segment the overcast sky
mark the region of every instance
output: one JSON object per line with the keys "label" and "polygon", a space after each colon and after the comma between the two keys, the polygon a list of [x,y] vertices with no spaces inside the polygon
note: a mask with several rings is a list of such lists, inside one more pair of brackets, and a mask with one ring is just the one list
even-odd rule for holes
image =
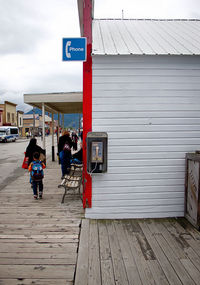
{"label": "overcast sky", "polygon": [[[82,91],[82,63],[78,62],[62,62],[62,37],[80,37],[77,0],[0,0],[0,100],[0,104],[7,100],[18,104],[18,109],[24,109],[23,98],[23,94],[28,93],[62,92],[75,91]],[[99,0],[95,0],[95,18],[121,18],[123,9],[125,18],[193,18],[200,19],[200,0]]]}

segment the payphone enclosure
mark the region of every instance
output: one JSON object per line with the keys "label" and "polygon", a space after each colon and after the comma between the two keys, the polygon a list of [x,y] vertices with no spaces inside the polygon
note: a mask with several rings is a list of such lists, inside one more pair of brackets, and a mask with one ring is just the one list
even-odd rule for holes
{"label": "payphone enclosure", "polygon": [[103,173],[107,172],[107,152],[108,136],[106,132],[88,132],[86,140],[87,148],[87,171],[89,174],[96,173]]}

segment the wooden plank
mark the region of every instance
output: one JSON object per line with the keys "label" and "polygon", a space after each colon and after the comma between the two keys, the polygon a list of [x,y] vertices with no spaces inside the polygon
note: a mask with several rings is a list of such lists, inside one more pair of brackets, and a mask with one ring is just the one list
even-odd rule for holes
{"label": "wooden plank", "polygon": [[25,243],[23,242],[30,243],[34,243],[32,242],[39,243],[63,243],[67,244],[74,243],[78,243],[78,238],[59,238],[61,239],[55,238],[37,238],[33,239],[30,237],[26,239],[11,238],[7,239],[9,238],[1,239],[0,242],[1,244],[13,242],[11,243]]}
{"label": "wooden plank", "polygon": [[143,255],[146,261],[147,260],[154,260],[156,259],[153,251],[149,243],[140,227],[138,223],[134,220],[131,221],[133,231],[136,237],[141,249]]}
{"label": "wooden plank", "polygon": [[36,278],[57,279],[61,278],[61,279],[65,278],[67,280],[72,281],[74,273],[75,267],[74,265],[25,265],[27,266],[21,265],[0,265],[1,278],[3,279],[10,278],[10,279],[17,278]]}
{"label": "wooden plank", "polygon": [[155,233],[162,234],[168,244],[168,245],[173,251],[179,259],[184,258],[186,258],[186,256],[184,253],[183,246],[179,241],[179,239],[175,239],[177,238],[171,234],[170,233],[165,226],[166,225],[166,221],[165,218],[162,222],[162,218],[161,220],[151,220],[151,224],[147,223],[149,224],[149,228],[152,233]]}
{"label": "wooden plank", "polygon": [[99,235],[100,253],[100,259],[103,260],[107,260],[111,259],[111,251],[109,241],[108,233],[106,225],[106,221],[104,220],[98,220],[98,227]]}
{"label": "wooden plank", "polygon": [[[1,259],[8,258],[14,258],[19,259],[17,258],[22,258],[29,259],[27,258],[35,259],[33,258],[40,259],[67,259],[72,260],[72,253],[53,253],[37,253],[31,252],[31,255],[30,253],[18,252],[9,252],[5,253],[1,253]],[[76,257],[76,254],[73,255]],[[73,260],[75,259],[74,257]]]}
{"label": "wooden plank", "polygon": [[[71,229],[73,230],[67,229],[52,229],[37,229],[37,227],[34,231],[34,234],[35,236],[40,235],[47,235],[51,234],[52,235],[56,235],[56,236],[60,234],[61,235],[69,235],[70,238],[76,236],[77,238],[79,233],[79,229],[78,227],[75,229]],[[14,233],[15,237],[17,235],[21,236],[21,234],[26,235],[24,236],[29,236],[33,234],[33,230],[31,229],[4,229],[6,230],[1,230],[2,235],[8,236],[9,235],[13,235]]]}
{"label": "wooden plank", "polygon": [[112,261],[111,259],[105,260],[106,259],[102,260],[101,261],[101,278],[102,282],[98,284],[105,285],[114,285],[116,284],[114,279],[113,268]]}
{"label": "wooden plank", "polygon": [[199,242],[200,242],[200,232],[196,229],[184,218],[181,218],[177,219],[178,224],[176,224],[176,226],[177,228],[179,224],[182,227],[180,228],[184,228],[186,232],[188,232],[193,238]]}
{"label": "wooden plank", "polygon": [[102,285],[106,285],[107,284],[111,285],[115,285],[115,281],[114,278],[112,261],[111,257],[111,253],[108,235],[106,224],[106,222],[102,220],[103,221],[98,221],[99,242],[99,244],[100,250],[99,248],[100,255],[101,269],[101,273]]}
{"label": "wooden plank", "polygon": [[77,239],[78,237],[78,235],[73,235],[61,234],[63,233],[59,234],[57,233],[54,235],[50,234],[44,235],[32,235],[30,234],[26,236],[27,235],[18,235],[12,234],[14,235],[8,235],[10,234],[6,235],[0,234],[0,240],[3,239],[24,239],[24,240],[32,238],[30,239],[59,239],[57,240],[62,239]]}
{"label": "wooden plank", "polygon": [[[39,285],[55,285],[57,281],[54,279],[31,279],[19,278],[17,279],[0,279],[0,284],[3,285],[34,285],[32,284]],[[59,281],[59,285],[73,285],[73,281],[68,281],[65,279],[61,279],[60,277]]]}
{"label": "wooden plank", "polygon": [[122,224],[124,222],[116,221],[114,223],[119,243],[121,250],[122,255],[125,266],[126,271],[129,284],[131,284],[142,285],[141,281],[137,268],[133,255],[131,253],[131,249],[127,239],[127,237],[124,231]]}
{"label": "wooden plank", "polygon": [[[14,257],[7,258],[3,256],[1,257],[0,261],[0,265],[39,265],[37,264],[44,265],[76,265],[76,255],[74,255],[74,256],[62,258],[51,258],[39,256],[38,257],[34,256],[33,258],[29,258],[19,257],[18,258]],[[32,257],[32,254],[31,255]]]}
{"label": "wooden plank", "polygon": [[10,252],[10,253],[14,252],[21,253],[63,253],[71,253],[69,254],[75,253],[77,252],[78,244],[76,243],[50,243],[47,244],[43,243],[42,244],[36,243],[20,243],[16,244],[10,243],[3,243],[5,244],[0,244],[0,253],[5,253]]}
{"label": "wooden plank", "polygon": [[[186,248],[187,250],[190,246],[192,248],[195,253],[195,255],[198,255],[198,258],[196,257],[198,260],[200,256],[200,244],[198,238],[198,234],[194,228],[190,225],[187,224],[189,223],[185,220],[184,222],[182,219],[182,222],[180,221],[175,223],[174,221],[168,224],[167,228],[170,233],[175,237],[179,244],[182,244],[182,246],[184,250],[184,252],[187,252]],[[180,222],[181,224],[178,223]],[[180,225],[182,224],[183,226]],[[200,234],[199,237],[200,239]]]}
{"label": "wooden plank", "polygon": [[115,282],[117,279],[117,284],[120,285],[128,285],[128,280],[125,267],[123,260],[121,250],[118,241],[114,225],[112,222],[107,220],[106,223],[107,229],[109,236],[109,241],[111,250],[113,265]]}
{"label": "wooden plank", "polygon": [[127,236],[128,241],[130,246],[133,257],[134,257],[138,272],[139,272],[140,277],[142,284],[155,284],[155,281],[153,276],[148,266],[148,264],[145,259],[142,248],[141,248],[136,235],[140,232],[142,231],[140,230],[138,225],[137,222],[130,220],[128,221],[124,221],[123,224],[124,229]]}
{"label": "wooden plank", "polygon": [[187,256],[193,264],[199,271],[200,273],[200,259],[199,257],[194,250],[190,247],[184,250]]}
{"label": "wooden plank", "polygon": [[100,264],[99,249],[98,229],[96,220],[90,220],[89,242],[89,261],[88,280],[88,285],[96,285],[101,284]]}
{"label": "wooden plank", "polygon": [[164,252],[175,271],[180,280],[181,280],[182,284],[187,284],[194,285],[194,283],[191,279],[191,277],[190,277],[178,258],[175,251],[169,247],[168,243],[166,241],[163,237],[162,235],[158,234],[154,236],[156,240]]}
{"label": "wooden plank", "polygon": [[41,223],[39,224],[35,222],[36,223],[31,223],[31,225],[25,224],[7,224],[9,223],[0,224],[0,230],[9,229],[32,229],[33,224],[35,228],[38,229],[46,229],[48,228],[49,230],[56,229],[64,229],[68,230],[72,229],[77,229],[78,226],[79,228],[80,222],[80,221],[75,222],[77,223],[66,223],[63,219],[63,223],[62,224],[60,220],[60,223]]}
{"label": "wooden plank", "polygon": [[89,227],[89,220],[85,219],[83,219],[82,222],[80,235],[80,239],[78,253],[77,263],[75,275],[75,285],[89,284],[88,283],[88,268],[89,248],[89,241],[88,237]]}
{"label": "wooden plank", "polygon": [[[182,259],[184,260],[181,260],[181,262],[183,265],[186,271],[190,274],[192,280],[193,279],[195,283],[196,284],[198,285],[199,283],[200,277],[200,273],[195,267],[190,260],[186,259]],[[189,282],[188,284],[190,284]]]}
{"label": "wooden plank", "polygon": [[147,263],[154,277],[156,285],[169,285],[169,283],[163,271],[161,266],[159,264],[157,260],[148,260]]}
{"label": "wooden plank", "polygon": [[139,222],[139,224],[153,250],[158,261],[167,278],[169,283],[175,285],[180,285],[182,284],[180,280],[177,275],[172,266],[169,262],[167,258],[159,245],[155,239],[152,235],[146,223],[147,222]]}
{"label": "wooden plank", "polygon": [[[56,224],[60,225],[63,221],[63,225],[64,227],[69,219],[71,220],[70,217],[66,217],[62,219],[57,218],[53,219],[47,216],[38,220],[37,219],[37,224],[36,221],[36,217],[34,218],[31,217],[27,219],[27,217],[24,219],[21,218],[17,219],[8,219],[11,217],[8,217],[6,218],[1,215],[1,219],[0,223],[1,225],[5,225],[10,226],[14,224],[14,225],[18,226],[22,225],[23,221],[25,227],[28,226],[35,225],[33,226],[39,227],[48,224],[48,222],[52,224]],[[74,221],[74,225],[80,226],[80,219],[77,219],[77,217]]]}

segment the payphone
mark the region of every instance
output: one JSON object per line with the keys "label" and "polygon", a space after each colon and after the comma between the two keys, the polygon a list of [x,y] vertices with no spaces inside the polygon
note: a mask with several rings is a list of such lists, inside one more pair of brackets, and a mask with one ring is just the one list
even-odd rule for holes
{"label": "payphone", "polygon": [[89,174],[96,173],[103,173],[107,171],[107,144],[108,138],[107,133],[103,132],[88,132],[86,140],[87,146],[87,171]]}

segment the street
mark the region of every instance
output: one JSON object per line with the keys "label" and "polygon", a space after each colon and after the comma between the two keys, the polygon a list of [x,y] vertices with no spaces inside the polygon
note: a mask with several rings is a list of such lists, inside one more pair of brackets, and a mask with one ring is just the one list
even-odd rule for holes
{"label": "street", "polygon": [[[20,139],[15,142],[1,143],[0,144],[0,190],[2,190],[6,185],[10,183],[16,179],[21,175],[23,175],[26,170],[22,169],[22,164],[24,157],[24,153],[28,144],[30,140],[31,139]],[[51,156],[52,136],[45,137],[46,141],[46,152],[47,156]],[[42,148],[42,142],[41,138],[37,138],[37,144],[41,146]],[[56,156],[57,148],[58,147],[55,147],[55,156]],[[55,146],[56,146],[56,138],[55,136]]]}

